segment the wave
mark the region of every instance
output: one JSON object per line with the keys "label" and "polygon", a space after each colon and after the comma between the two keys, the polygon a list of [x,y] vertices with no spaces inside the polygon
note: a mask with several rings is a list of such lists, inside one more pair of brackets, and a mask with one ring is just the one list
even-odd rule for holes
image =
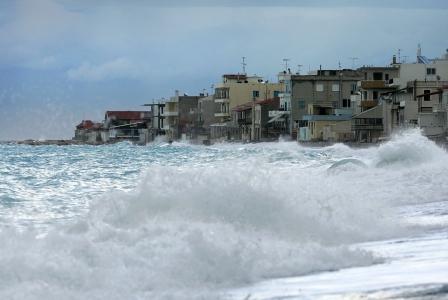
{"label": "wave", "polygon": [[[437,184],[446,181],[447,154],[413,131],[378,147],[359,150],[349,148],[311,149],[296,146],[292,143],[281,143],[277,149],[274,144],[254,146],[229,145],[201,149],[205,163],[186,163],[181,159],[178,165],[153,164],[142,174],[138,186],[130,192],[111,191],[94,200],[87,216],[71,224],[53,226],[44,236],[31,229],[20,232],[6,228],[1,228],[0,273],[0,297],[7,299],[109,298],[114,299],[186,299],[223,297],[221,291],[227,287],[241,285],[267,278],[293,276],[315,272],[376,263],[382,261],[370,253],[351,247],[353,243],[399,236],[406,230],[397,218],[394,209],[397,204],[427,201],[428,196],[443,197],[448,190],[433,191]],[[356,159],[368,167],[350,169],[336,174],[327,174],[328,166],[344,159],[349,162]],[[210,161],[209,155],[226,155],[227,159]],[[272,161],[282,153],[290,158],[286,161],[279,159]],[[425,153],[428,157],[418,160],[416,153]],[[178,145],[173,155],[179,155],[182,146]],[[419,161],[418,167],[410,166],[409,161]],[[288,160],[305,162],[287,164]],[[378,163],[385,160],[389,162],[386,166]],[[417,167],[420,173],[412,177]]]}

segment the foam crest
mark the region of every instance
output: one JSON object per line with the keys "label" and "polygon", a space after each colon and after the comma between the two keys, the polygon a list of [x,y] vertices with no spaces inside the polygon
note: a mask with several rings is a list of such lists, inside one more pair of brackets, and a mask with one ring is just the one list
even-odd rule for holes
{"label": "foam crest", "polygon": [[433,142],[422,136],[418,129],[414,129],[401,132],[393,136],[391,141],[382,145],[378,149],[378,155],[377,166],[381,167],[391,165],[414,166],[426,162],[431,162],[441,160],[447,161],[447,153]]}
{"label": "foam crest", "polygon": [[[0,230],[0,265],[0,298],[9,299],[78,299],[82,298],[135,299],[177,299],[220,298],[220,290],[268,278],[298,275],[353,266],[367,265],[380,261],[371,254],[351,247],[355,243],[398,236],[405,230],[396,217],[394,206],[401,204],[428,201],[428,194],[435,198],[446,196],[446,153],[414,131],[397,137],[380,147],[359,150],[337,145],[330,148],[309,149],[288,143],[258,145],[219,145],[212,148],[182,145],[148,149],[177,160],[177,164],[152,163],[141,175],[138,185],[130,191],[112,191],[94,199],[86,216],[66,225],[54,225],[43,237],[31,229],[20,232],[4,227]],[[333,163],[345,160],[363,166],[336,172],[326,171]],[[408,162],[417,160],[423,152],[430,157],[418,160],[418,174]],[[388,161],[387,167],[376,167],[378,161]],[[188,161],[188,154],[194,155],[195,161]]]}

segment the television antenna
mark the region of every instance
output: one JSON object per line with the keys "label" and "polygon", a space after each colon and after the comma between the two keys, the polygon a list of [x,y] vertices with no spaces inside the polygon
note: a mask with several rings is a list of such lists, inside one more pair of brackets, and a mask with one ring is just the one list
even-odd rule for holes
{"label": "television antenna", "polygon": [[352,69],[355,69],[355,61],[359,59],[358,57],[349,57],[350,60],[352,60]]}
{"label": "television antenna", "polygon": [[247,63],[245,61],[246,57],[244,56],[242,57],[242,61],[241,65],[242,63],[243,74],[246,74],[246,67]]}
{"label": "television antenna", "polygon": [[288,69],[288,62],[291,60],[288,58],[283,58],[283,61],[285,65],[285,71],[289,70]]}

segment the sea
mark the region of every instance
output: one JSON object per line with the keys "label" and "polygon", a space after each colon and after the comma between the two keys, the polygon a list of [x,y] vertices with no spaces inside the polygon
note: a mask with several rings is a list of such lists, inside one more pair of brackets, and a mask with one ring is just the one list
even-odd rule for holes
{"label": "sea", "polygon": [[448,152],[422,135],[417,129],[399,133],[381,145],[353,148],[340,144],[324,147],[306,147],[290,141],[250,144],[223,143],[206,146],[177,142],[170,144],[160,141],[144,146],[122,143],[98,146],[80,145],[58,146],[0,145],[0,299],[230,299],[234,300],[313,299],[448,299]]}

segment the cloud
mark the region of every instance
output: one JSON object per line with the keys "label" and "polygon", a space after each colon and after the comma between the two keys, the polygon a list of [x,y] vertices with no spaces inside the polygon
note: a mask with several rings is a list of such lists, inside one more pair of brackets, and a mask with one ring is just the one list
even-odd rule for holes
{"label": "cloud", "polygon": [[101,81],[116,79],[136,79],[141,76],[141,72],[137,66],[130,60],[126,58],[122,57],[104,63],[102,64],[94,65],[88,62],[82,63],[79,67],[70,69],[66,72],[69,79],[73,80],[82,81],[90,81],[94,82]]}

